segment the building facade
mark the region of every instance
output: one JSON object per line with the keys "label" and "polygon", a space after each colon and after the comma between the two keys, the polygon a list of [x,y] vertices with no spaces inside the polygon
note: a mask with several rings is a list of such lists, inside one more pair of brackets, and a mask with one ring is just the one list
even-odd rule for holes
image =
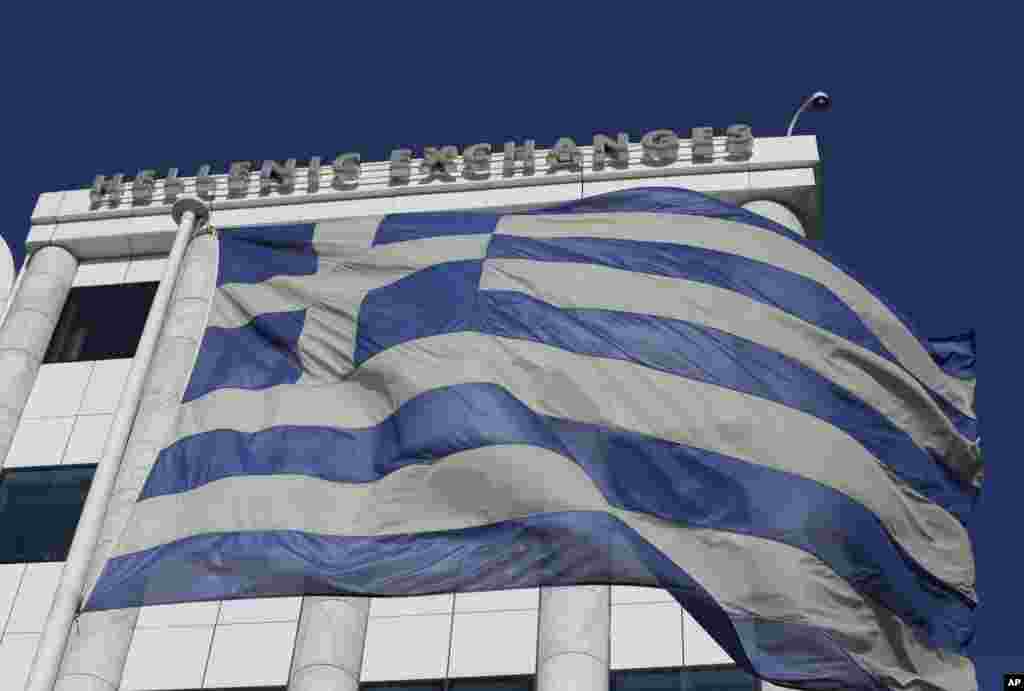
{"label": "building facade", "polygon": [[[729,136],[702,136],[664,147],[665,135],[634,144],[570,146],[562,139],[552,150],[467,148],[462,154],[442,147],[426,153],[426,160],[397,152],[390,161],[358,165],[353,158],[235,168],[229,175],[138,177],[132,182],[106,177],[89,189],[41,194],[26,243],[27,258],[13,283],[0,273],[0,311],[10,293],[0,326],[0,690],[25,689],[48,619],[60,615],[54,593],[68,587],[75,531],[83,532],[85,498],[105,463],[116,483],[108,487],[97,517],[103,522],[76,572],[92,574],[112,522],[133,499],[120,456],[110,458],[109,437],[119,424],[138,427],[147,419],[125,384],[149,373],[132,371],[146,319],[164,275],[181,215],[171,213],[176,198],[201,201],[218,233],[249,226],[281,226],[360,216],[447,210],[524,210],[628,188],[655,186],[686,188],[748,208],[814,239],[821,235],[817,145],[813,136],[756,139],[737,156]],[[729,690],[777,688],[751,680],[667,592],[653,588],[586,586],[392,598],[287,598],[194,603],[140,608],[126,625],[117,613],[72,622],[55,687],[63,691],[235,689],[351,690],[358,687],[404,689],[628,689]]]}

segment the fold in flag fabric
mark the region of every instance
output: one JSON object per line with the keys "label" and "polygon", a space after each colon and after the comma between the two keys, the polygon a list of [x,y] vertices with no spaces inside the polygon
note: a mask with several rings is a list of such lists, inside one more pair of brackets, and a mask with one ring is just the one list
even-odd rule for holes
{"label": "fold in flag fabric", "polygon": [[974,667],[964,652],[973,632],[976,575],[967,528],[982,480],[974,391],[974,336],[929,341],[883,299],[813,243],[758,215],[684,189],[643,187],[526,213],[428,212],[220,232],[218,278],[206,327],[173,433],[153,464],[126,528],[87,599],[85,611],[193,601],[304,595],[398,596],[576,584],[660,586],[670,592],[741,666],[763,679],[799,689],[975,689]]}

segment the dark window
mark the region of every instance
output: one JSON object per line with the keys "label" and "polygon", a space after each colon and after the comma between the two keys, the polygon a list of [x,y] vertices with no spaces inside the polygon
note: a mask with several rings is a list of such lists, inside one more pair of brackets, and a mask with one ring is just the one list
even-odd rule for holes
{"label": "dark window", "polygon": [[617,670],[611,672],[610,691],[759,691],[761,687],[759,680],[736,666],[705,667],[640,670]]}
{"label": "dark window", "polygon": [[364,683],[360,685],[360,691],[446,691],[502,691],[533,691],[535,676],[512,676],[481,678],[460,678],[447,680],[447,686],[445,680],[423,681],[403,681]]}
{"label": "dark window", "polygon": [[66,559],[83,506],[96,468],[95,464],[31,468],[13,468],[0,471],[0,563],[60,562]]}
{"label": "dark window", "polygon": [[448,687],[450,691],[532,691],[535,677],[530,676],[472,679],[450,679]]}
{"label": "dark window", "polygon": [[133,357],[140,339],[147,316],[158,287],[157,281],[116,285],[80,287],[71,289],[43,362],[50,363],[87,361],[126,358]]}
{"label": "dark window", "polygon": [[443,691],[444,682],[439,680],[437,681],[407,681],[385,682],[364,683],[360,685],[360,691]]}

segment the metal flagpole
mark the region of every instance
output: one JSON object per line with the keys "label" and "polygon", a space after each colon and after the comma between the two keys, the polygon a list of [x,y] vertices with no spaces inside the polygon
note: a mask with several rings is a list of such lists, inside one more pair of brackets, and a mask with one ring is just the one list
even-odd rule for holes
{"label": "metal flagpole", "polygon": [[104,454],[95,474],[39,644],[26,687],[27,691],[52,691],[62,660],[74,618],[81,605],[91,559],[100,537],[108,504],[112,494],[145,382],[172,294],[185,253],[195,229],[209,218],[208,208],[197,199],[180,199],[172,207],[172,216],[179,226],[164,273],[148,315],[126,384],[105,447]]}

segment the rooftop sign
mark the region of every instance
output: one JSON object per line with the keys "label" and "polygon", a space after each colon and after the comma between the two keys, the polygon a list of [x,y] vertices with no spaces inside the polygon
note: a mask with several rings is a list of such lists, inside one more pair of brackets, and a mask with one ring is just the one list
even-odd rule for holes
{"label": "rooftop sign", "polygon": [[[582,172],[588,160],[592,170],[627,169],[631,165],[629,136],[620,132],[614,139],[602,134],[596,134],[588,157],[572,138],[560,137],[551,149],[539,154],[532,140],[506,142],[500,154],[487,143],[473,144],[460,152],[456,146],[424,147],[421,158],[414,162],[412,150],[403,148],[392,150],[387,166],[387,185],[392,186],[410,185],[415,162],[419,172],[418,183],[488,180],[493,174],[505,178],[537,175],[539,162],[544,173]],[[115,207],[121,204],[125,191],[130,186],[133,207],[149,205],[156,201],[157,181],[162,181],[162,203],[171,204],[186,191],[184,179],[179,177],[177,168],[170,168],[162,175],[146,168],[129,180],[122,174],[95,177],[90,194],[92,208],[97,209],[105,203]],[[282,162],[272,160],[231,162],[221,176],[226,175],[228,198],[243,199],[249,194],[252,174],[259,174],[259,194],[291,194],[295,191],[298,171],[296,158]],[[360,153],[342,153],[325,165],[320,157],[311,157],[305,166],[305,193],[317,193],[324,184],[340,191],[358,190],[363,172]],[[680,139],[674,130],[662,129],[648,132],[641,137],[639,166],[662,167],[674,164],[680,158]],[[754,142],[749,125],[736,124],[727,128],[725,160],[746,161],[752,156]],[[713,128],[697,127],[691,130],[690,151],[692,163],[710,163],[713,159]],[[202,199],[211,199],[216,195],[218,182],[208,163],[199,167],[195,177],[195,193]]]}

